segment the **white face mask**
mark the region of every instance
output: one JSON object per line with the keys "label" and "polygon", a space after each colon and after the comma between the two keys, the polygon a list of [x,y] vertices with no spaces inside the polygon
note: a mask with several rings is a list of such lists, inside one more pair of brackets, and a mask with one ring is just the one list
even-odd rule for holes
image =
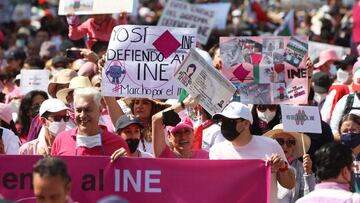
{"label": "white face mask", "polygon": [[345,71],[340,68],[337,70],[337,81],[341,82],[339,83],[344,83],[348,80],[349,76],[349,72]]}
{"label": "white face mask", "polygon": [[56,136],[60,133],[60,132],[65,131],[66,127],[66,123],[63,119],[59,122],[51,122],[49,125],[48,129],[51,135],[55,137]]}
{"label": "white face mask", "polygon": [[267,108],[265,112],[258,111],[257,109],[257,114],[259,119],[266,122],[267,123],[268,123],[275,117],[276,113],[276,111],[271,111],[268,109]]}

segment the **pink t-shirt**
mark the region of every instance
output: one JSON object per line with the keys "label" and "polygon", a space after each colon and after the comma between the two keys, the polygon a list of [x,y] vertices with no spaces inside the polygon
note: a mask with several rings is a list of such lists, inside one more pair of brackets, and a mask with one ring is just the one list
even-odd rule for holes
{"label": "pink t-shirt", "polygon": [[[203,150],[192,150],[192,159],[209,159],[209,153],[207,151]],[[169,146],[166,146],[165,148],[159,157],[160,158],[180,158],[174,152],[170,150]]]}

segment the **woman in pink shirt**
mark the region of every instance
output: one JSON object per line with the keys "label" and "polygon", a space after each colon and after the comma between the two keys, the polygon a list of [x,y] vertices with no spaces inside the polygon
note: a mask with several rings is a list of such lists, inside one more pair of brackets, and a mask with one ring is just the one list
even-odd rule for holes
{"label": "woman in pink shirt", "polygon": [[[187,117],[181,120],[177,113],[186,108],[187,107],[194,107],[198,103],[198,99],[194,99],[191,97],[189,97],[180,103],[175,104],[168,108],[155,114],[152,118],[152,128],[153,148],[154,156],[162,158],[175,158],[198,159],[208,159],[209,157],[208,152],[203,150],[192,150],[192,145],[194,138],[194,132],[193,125],[190,119]],[[170,146],[166,145],[165,138],[164,126],[173,126],[168,128],[167,133],[169,141]]]}

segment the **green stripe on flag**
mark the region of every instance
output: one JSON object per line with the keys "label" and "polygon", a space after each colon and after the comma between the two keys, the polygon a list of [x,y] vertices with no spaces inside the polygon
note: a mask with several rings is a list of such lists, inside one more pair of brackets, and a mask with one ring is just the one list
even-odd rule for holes
{"label": "green stripe on flag", "polygon": [[259,83],[260,74],[259,65],[254,65],[253,67],[253,71],[254,83]]}

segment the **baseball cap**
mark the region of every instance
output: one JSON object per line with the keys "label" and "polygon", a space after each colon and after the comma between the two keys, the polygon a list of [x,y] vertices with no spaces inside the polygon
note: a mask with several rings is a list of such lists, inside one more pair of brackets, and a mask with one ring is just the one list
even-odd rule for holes
{"label": "baseball cap", "polygon": [[117,121],[115,127],[115,131],[117,132],[123,129],[132,124],[136,124],[140,126],[141,128],[142,126],[140,121],[139,118],[135,117],[132,115],[122,115]]}
{"label": "baseball cap", "polygon": [[26,54],[24,50],[20,48],[18,48],[13,50],[12,50],[7,54],[5,58],[8,60],[12,59],[19,60],[17,59],[25,60],[26,58]]}
{"label": "baseball cap", "polygon": [[232,119],[236,119],[241,118],[247,120],[252,124],[253,122],[253,118],[249,107],[248,107],[244,104],[243,103],[234,101],[228,104],[221,113],[217,113],[212,117],[216,120],[223,118],[221,117],[224,117]]}
{"label": "baseball cap", "polygon": [[168,127],[168,131],[172,134],[176,133],[179,130],[184,128],[188,128],[193,129],[193,124],[190,118],[189,117],[185,117],[174,127]]}
{"label": "baseball cap", "polygon": [[46,112],[58,112],[64,110],[69,110],[69,109],[61,100],[53,98],[52,98],[44,101],[41,105],[39,111],[39,115],[41,116]]}
{"label": "baseball cap", "polygon": [[328,74],[327,74],[323,72],[318,72],[313,75],[312,79],[314,91],[317,93],[327,93],[329,89],[332,84],[332,82]]}
{"label": "baseball cap", "polygon": [[354,64],[357,60],[357,56],[353,55],[346,55],[344,59],[340,61],[336,61],[333,63],[339,67],[344,67],[349,65],[353,66]]}

